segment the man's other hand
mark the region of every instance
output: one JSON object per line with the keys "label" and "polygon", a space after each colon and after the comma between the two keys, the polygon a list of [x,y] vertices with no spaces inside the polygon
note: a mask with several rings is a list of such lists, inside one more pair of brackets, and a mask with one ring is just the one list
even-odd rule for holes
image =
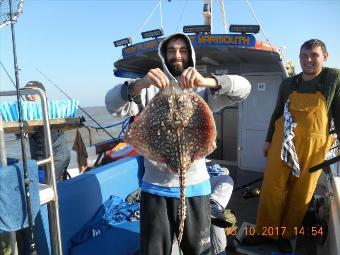
{"label": "man's other hand", "polygon": [[183,72],[177,79],[180,87],[184,89],[188,89],[196,87],[209,87],[214,88],[218,87],[218,85],[215,79],[211,78],[204,78],[195,68],[191,67],[187,68]]}
{"label": "man's other hand", "polygon": [[158,68],[154,68],[156,69],[150,69],[149,71],[142,79],[146,88],[150,87],[152,84],[160,89],[168,87],[170,83],[168,77],[164,74],[162,70]]}
{"label": "man's other hand", "polygon": [[133,96],[140,94],[143,89],[148,88],[152,85],[156,86],[160,89],[167,87],[170,83],[169,80],[162,70],[158,68],[154,68],[156,69],[150,69],[148,73],[142,78],[135,81],[130,89],[130,95]]}

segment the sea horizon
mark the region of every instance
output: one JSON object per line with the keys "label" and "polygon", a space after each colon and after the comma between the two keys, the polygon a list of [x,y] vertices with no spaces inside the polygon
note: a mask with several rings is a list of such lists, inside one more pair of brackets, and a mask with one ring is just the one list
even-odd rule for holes
{"label": "sea horizon", "polygon": [[[80,127],[69,130],[64,130],[68,147],[71,151],[73,145],[76,134],[77,129],[78,129],[83,139],[84,143],[87,147],[91,146],[92,141],[92,146],[97,143],[110,139],[113,139],[106,132],[101,129],[94,129],[99,126],[95,122],[96,120],[102,127],[108,126],[122,122],[125,118],[113,116],[107,111],[105,106],[94,106],[92,107],[82,107],[83,110],[95,120],[95,121],[91,120],[82,110],[78,109],[78,117],[84,117],[86,121],[82,124],[89,127],[89,131],[86,127]],[[5,133],[5,142],[6,156],[9,158],[15,158],[20,159],[22,158],[21,151],[21,146],[20,139],[14,140],[16,138],[14,134],[9,134]],[[121,129],[120,125],[115,127],[105,129],[114,137],[118,136]],[[27,139],[25,139],[26,152],[29,156],[29,145]]]}

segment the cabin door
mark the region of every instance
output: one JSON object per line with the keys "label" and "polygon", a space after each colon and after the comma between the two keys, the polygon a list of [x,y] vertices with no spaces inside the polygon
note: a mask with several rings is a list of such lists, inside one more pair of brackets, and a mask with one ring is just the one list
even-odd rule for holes
{"label": "cabin door", "polygon": [[254,171],[263,172],[265,163],[265,158],[263,155],[262,150],[270,119],[276,103],[277,94],[279,89],[279,86],[282,80],[282,75],[277,75],[262,75],[257,76],[253,75],[245,76],[250,82],[252,86],[251,94],[249,95],[247,99],[240,104],[240,110],[239,114],[240,122],[239,121],[240,127],[238,135],[238,164],[241,169]]}

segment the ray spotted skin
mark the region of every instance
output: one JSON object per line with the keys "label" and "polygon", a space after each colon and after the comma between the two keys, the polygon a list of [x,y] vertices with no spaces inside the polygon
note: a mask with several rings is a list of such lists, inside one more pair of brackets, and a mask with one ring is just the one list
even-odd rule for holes
{"label": "ray spotted skin", "polygon": [[184,229],[184,224],[186,217],[186,205],[185,194],[186,174],[193,161],[204,157],[209,154],[215,149],[216,129],[214,120],[211,112],[208,106],[202,98],[190,90],[182,90],[179,94],[172,90],[170,95],[165,93],[161,90],[151,101],[139,117],[130,127],[125,137],[126,141],[133,146],[144,156],[154,161],[167,164],[171,170],[179,174],[180,187],[179,228],[178,241],[181,242]]}

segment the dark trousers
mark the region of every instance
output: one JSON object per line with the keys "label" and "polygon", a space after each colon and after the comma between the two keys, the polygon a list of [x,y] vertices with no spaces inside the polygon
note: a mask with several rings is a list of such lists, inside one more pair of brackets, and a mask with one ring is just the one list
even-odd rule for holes
{"label": "dark trousers", "polygon": [[[179,224],[178,209],[180,201],[178,198],[172,198],[155,195],[145,192],[141,192],[141,217],[140,221],[141,231],[141,255],[167,255],[171,254],[172,245],[175,235],[178,236],[178,228]],[[210,225],[211,221],[210,216],[210,209],[209,196],[199,196],[199,197],[186,198],[187,209],[187,213],[182,241],[180,247],[184,254],[192,255],[205,254],[211,254],[210,231]]]}

